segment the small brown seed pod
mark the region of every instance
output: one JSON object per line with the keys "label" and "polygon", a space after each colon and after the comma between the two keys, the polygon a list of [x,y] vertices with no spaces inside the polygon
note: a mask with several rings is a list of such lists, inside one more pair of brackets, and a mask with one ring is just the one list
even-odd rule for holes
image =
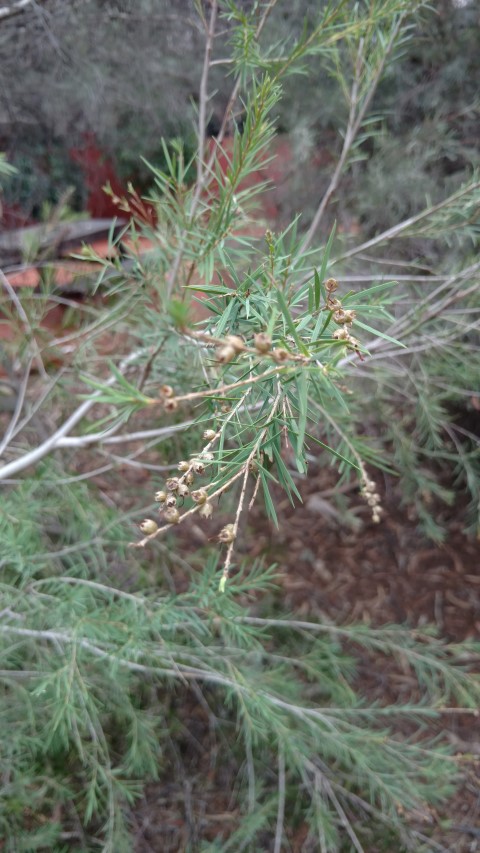
{"label": "small brown seed pod", "polygon": [[217,348],[216,353],[216,360],[222,364],[226,364],[232,361],[236,354],[236,350],[233,346],[229,344],[225,344]]}
{"label": "small brown seed pod", "polygon": [[177,502],[177,500],[176,496],[172,493],[168,494],[166,499],[165,504],[167,508],[175,507]]}
{"label": "small brown seed pod", "polygon": [[186,472],[188,471],[190,467],[190,463],[187,461],[180,461],[177,466],[178,471],[182,472]]}
{"label": "small brown seed pod", "polygon": [[203,433],[203,438],[208,441],[212,441],[216,436],[216,431],[212,429],[206,429]]}
{"label": "small brown seed pod", "polygon": [[178,401],[173,398],[169,398],[171,399],[165,399],[163,406],[165,411],[170,412],[171,412],[175,411],[178,407]]}
{"label": "small brown seed pod", "polygon": [[167,498],[167,494],[165,491],[161,490],[162,491],[157,491],[154,496],[155,501],[162,503],[165,502],[166,498]]}
{"label": "small brown seed pod", "polygon": [[254,346],[257,351],[262,354],[267,354],[270,350],[272,345],[272,341],[269,335],[263,332],[261,332],[254,335]]}
{"label": "small brown seed pod", "polygon": [[167,509],[164,514],[164,518],[167,523],[172,524],[177,524],[180,519],[180,515],[178,510],[175,506]]}
{"label": "small brown seed pod", "polygon": [[165,384],[160,387],[160,395],[166,398],[170,398],[174,396],[174,392],[173,387],[167,384]]}
{"label": "small brown seed pod", "polygon": [[228,335],[225,339],[227,344],[235,349],[237,353],[241,352],[245,350],[245,344],[243,340],[238,336],[232,335]]}
{"label": "small brown seed pod", "polygon": [[205,503],[208,499],[208,492],[204,489],[200,489],[192,492],[191,496],[194,502],[201,505]]}
{"label": "small brown seed pod", "polygon": [[145,519],[139,526],[142,533],[149,535],[154,534],[158,529],[158,525],[154,520],[150,519]]}
{"label": "small brown seed pod", "polygon": [[211,503],[207,501],[203,504],[201,506],[199,510],[199,515],[202,517],[207,519],[210,518],[213,513],[213,507]]}
{"label": "small brown seed pod", "polygon": [[235,537],[235,529],[233,524],[228,524],[223,528],[218,535],[218,540],[223,543],[229,544],[234,541]]}
{"label": "small brown seed pod", "polygon": [[205,470],[205,466],[203,462],[199,460],[193,460],[192,465],[193,470],[196,474],[201,475],[203,474]]}
{"label": "small brown seed pod", "polygon": [[287,350],[280,348],[276,348],[272,350],[272,356],[275,362],[279,363],[283,363],[290,358],[290,354]]}
{"label": "small brown seed pod", "polygon": [[190,470],[185,476],[185,484],[189,486],[193,484],[195,479],[193,474]]}
{"label": "small brown seed pod", "polygon": [[179,483],[179,479],[175,477],[173,478],[169,478],[166,482],[166,487],[169,492],[173,492],[177,490]]}
{"label": "small brown seed pod", "polygon": [[333,278],[329,278],[325,283],[325,287],[327,291],[327,292],[331,293],[337,290],[338,286],[338,284],[337,280]]}
{"label": "small brown seed pod", "polygon": [[177,490],[177,494],[181,497],[185,497],[189,495],[189,489],[187,485],[183,483],[179,483]]}

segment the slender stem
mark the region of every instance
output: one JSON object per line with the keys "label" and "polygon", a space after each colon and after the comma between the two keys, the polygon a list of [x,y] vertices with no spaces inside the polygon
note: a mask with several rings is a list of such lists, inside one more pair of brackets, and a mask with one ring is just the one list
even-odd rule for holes
{"label": "slender stem", "polygon": [[197,184],[203,183],[204,174],[204,157],[206,130],[206,121],[208,98],[208,78],[211,61],[211,55],[215,34],[215,30],[218,7],[217,0],[212,0],[210,19],[206,37],[203,66],[199,94],[198,135],[197,168]]}
{"label": "slender stem", "polygon": [[0,279],[11,300],[15,306],[19,316],[25,328],[25,332],[32,343],[34,350],[34,357],[41,375],[46,379],[47,375],[41,356],[40,348],[36,340],[28,317],[14,289],[5,275],[0,269]]}
{"label": "slender stem", "polygon": [[[14,475],[37,462],[59,446],[62,439],[64,439],[75,425],[80,422],[92,407],[96,404],[97,398],[101,393],[101,390],[93,394],[89,399],[84,401],[57,430],[42,443],[19,458],[3,466],[0,470],[0,480],[3,480]],[[140,355],[144,353],[144,348],[131,354],[120,365],[121,372]],[[107,381],[106,385],[111,385],[116,382],[116,378],[112,377]],[[108,430],[106,434],[113,432],[113,430]]]}
{"label": "slender stem", "polygon": [[277,816],[275,837],[274,846],[274,853],[281,853],[283,835],[286,792],[285,759],[284,748],[280,744],[278,752],[278,799]]}
{"label": "slender stem", "polygon": [[360,80],[363,60],[364,40],[360,39],[358,49],[350,98],[350,105],[348,121],[341,153],[329,184],[321,200],[308,231],[300,247],[299,255],[303,254],[309,247],[317,231],[329,202],[337,188],[351,149],[360,129],[366,113],[374,95],[381,77],[388,57],[392,49],[405,16],[401,14],[393,29],[380,61],[374,73],[368,90],[358,111]]}

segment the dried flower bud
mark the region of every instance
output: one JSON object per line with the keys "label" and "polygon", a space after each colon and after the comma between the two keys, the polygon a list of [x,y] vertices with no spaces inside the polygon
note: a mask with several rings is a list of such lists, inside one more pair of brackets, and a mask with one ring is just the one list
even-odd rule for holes
{"label": "dried flower bud", "polygon": [[188,471],[190,467],[190,463],[187,461],[180,461],[177,466],[177,469],[181,472],[186,472]]}
{"label": "dried flower bud", "polygon": [[167,497],[167,493],[164,491],[157,491],[154,496],[155,501],[162,503],[165,502],[165,501]]}
{"label": "dried flower bud", "polygon": [[176,410],[178,407],[178,402],[173,398],[169,399],[165,399],[164,404],[164,410],[168,412],[172,412]]}
{"label": "dried flower bud", "polygon": [[200,489],[192,492],[191,496],[194,502],[198,504],[204,504],[208,499],[208,492],[204,489]]}
{"label": "dried flower bud", "polygon": [[261,332],[254,335],[254,345],[257,352],[264,354],[269,352],[272,346],[272,342],[270,336],[265,333]]}
{"label": "dried flower bud", "polygon": [[234,541],[235,537],[235,531],[234,524],[228,524],[223,528],[218,535],[218,541],[229,544]]}
{"label": "dried flower bud", "polygon": [[327,291],[327,292],[331,293],[337,290],[338,286],[338,284],[337,280],[333,278],[329,278],[325,283],[325,287]]}
{"label": "dried flower bud", "polygon": [[202,504],[199,510],[199,515],[202,517],[207,519],[210,518],[213,512],[213,507],[211,503],[209,502],[204,502],[206,503]]}
{"label": "dried flower bud", "polygon": [[199,475],[203,474],[205,470],[205,466],[203,462],[201,460],[195,459],[192,463],[192,467],[194,472]]}
{"label": "dried flower bud", "polygon": [[189,486],[193,484],[195,479],[193,474],[190,470],[185,476],[185,484]]}
{"label": "dried flower bud", "polygon": [[176,524],[179,522],[180,516],[178,509],[176,507],[172,507],[165,510],[164,517],[165,521],[170,524]]}
{"label": "dried flower bud", "polygon": [[275,362],[282,363],[286,361],[290,358],[290,354],[287,350],[280,348],[276,348],[272,350],[272,356]]}
{"label": "dried flower bud", "polygon": [[225,338],[226,343],[235,349],[237,353],[245,350],[245,344],[243,340],[238,336],[230,335]]}
{"label": "dried flower bud", "polygon": [[203,433],[203,438],[208,441],[212,441],[216,436],[216,431],[212,429],[206,429]]}
{"label": "dried flower bud", "polygon": [[172,387],[169,385],[165,384],[160,387],[160,395],[166,398],[169,398],[174,396],[174,391]]}
{"label": "dried flower bud", "polygon": [[352,310],[345,310],[345,322],[350,324],[353,323],[353,322],[356,317],[356,311]]}
{"label": "dried flower bud", "polygon": [[342,325],[348,322],[346,318],[346,313],[343,309],[339,308],[341,309],[336,310],[333,315],[333,319],[335,323]]}
{"label": "dried flower bud", "polygon": [[165,502],[166,507],[170,508],[176,506],[177,500],[176,496],[172,493],[171,493],[167,495]]}
{"label": "dried flower bud", "polygon": [[139,526],[142,533],[149,535],[154,534],[158,529],[158,525],[154,520],[150,519],[145,519]]}
{"label": "dried flower bud", "polygon": [[340,300],[336,298],[328,296],[327,300],[327,304],[326,306],[329,310],[333,311],[341,308],[342,304]]}
{"label": "dried flower bud", "polygon": [[336,330],[333,334],[333,338],[336,340],[344,340],[348,341],[350,338],[350,336],[348,332],[345,328],[343,328]]}
{"label": "dried flower bud", "polygon": [[179,479],[175,477],[176,478],[169,478],[166,482],[166,487],[169,492],[172,492],[177,490],[179,483]]}
{"label": "dried flower bud", "polygon": [[185,497],[189,495],[189,489],[187,485],[183,483],[179,483],[177,490],[177,494],[181,497]]}
{"label": "dried flower bud", "polygon": [[217,348],[216,353],[216,358],[218,362],[222,364],[226,364],[230,362],[235,357],[236,353],[236,349],[229,344],[221,346]]}

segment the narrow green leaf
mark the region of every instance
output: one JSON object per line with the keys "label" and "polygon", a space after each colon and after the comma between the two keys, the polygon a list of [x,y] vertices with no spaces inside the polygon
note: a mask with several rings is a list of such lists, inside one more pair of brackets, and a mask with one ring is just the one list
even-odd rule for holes
{"label": "narrow green leaf", "polygon": [[320,306],[321,294],[321,286],[320,277],[317,270],[315,268],[314,275],[314,300],[315,310],[319,310]]}
{"label": "narrow green leaf", "polygon": [[274,504],[269,491],[268,484],[266,479],[264,470],[260,468],[260,474],[264,496],[267,514],[273,522],[278,529],[278,520]]}
{"label": "narrow green leaf", "polygon": [[304,468],[304,462],[302,456],[308,412],[308,387],[307,376],[304,371],[300,371],[296,382],[298,393],[297,403],[299,412],[297,444],[296,450],[297,462],[297,468],[299,458]]}
{"label": "narrow green leaf", "polygon": [[351,467],[355,468],[356,470],[360,470],[359,466],[351,460],[345,457],[340,453],[330,446],[326,444],[309,433],[306,433],[306,436],[315,443],[321,446],[331,454]]}
{"label": "narrow green leaf", "polygon": [[402,348],[406,348],[406,345],[394,338],[385,333],[379,331],[356,319],[354,324],[364,329],[374,335],[382,338]]}
{"label": "narrow green leaf", "polygon": [[300,351],[307,355],[308,351],[298,335],[297,331],[287,304],[285,299],[281,291],[277,290],[276,293],[278,303],[289,331]]}

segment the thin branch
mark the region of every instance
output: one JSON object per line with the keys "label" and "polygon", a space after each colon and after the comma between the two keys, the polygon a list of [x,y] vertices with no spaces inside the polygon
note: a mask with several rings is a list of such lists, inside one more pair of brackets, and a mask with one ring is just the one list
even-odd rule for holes
{"label": "thin branch", "polygon": [[283,835],[286,792],[285,763],[285,756],[283,746],[280,744],[278,754],[278,802],[276,828],[274,846],[274,853],[281,853]]}
{"label": "thin branch", "polygon": [[8,6],[4,6],[0,7],[0,22],[12,17],[16,16],[24,11],[29,7],[35,5],[36,2],[41,2],[41,0],[15,0],[17,1]]}
{"label": "thin branch", "polygon": [[[61,440],[65,438],[74,426],[82,420],[88,412],[96,403],[102,391],[95,391],[89,399],[84,401],[57,430],[42,443],[19,458],[3,466],[0,470],[0,481],[13,476],[43,458],[53,450],[60,446]],[[119,365],[122,372],[146,350],[142,349],[131,354]],[[112,385],[117,381],[113,375],[105,384]],[[107,430],[106,435],[114,431]]]}
{"label": "thin branch", "polygon": [[333,263],[338,263],[361,253],[375,246],[391,240],[403,233],[412,226],[416,225],[423,220],[443,209],[452,203],[458,201],[464,196],[471,192],[480,188],[480,182],[475,182],[462,187],[457,191],[440,202],[422,210],[421,212],[406,219],[369,240],[345,252],[334,259]]}
{"label": "thin branch", "polygon": [[3,439],[0,444],[0,456],[3,454],[15,432],[15,428],[20,417],[25,399],[26,392],[32,364],[32,359],[30,359],[28,363],[18,392],[14,411],[10,422],[7,428]]}
{"label": "thin branch", "polygon": [[14,289],[1,269],[0,271],[0,279],[11,300],[12,301],[25,328],[25,332],[32,343],[34,351],[34,356],[39,372],[45,379],[47,375],[41,356],[40,349],[36,340],[28,317]]}
{"label": "thin branch", "polygon": [[217,0],[212,0],[211,7],[210,19],[206,37],[203,67],[200,84],[199,95],[198,134],[197,169],[197,184],[203,183],[204,174],[204,158],[206,131],[206,122],[208,98],[208,78],[211,60],[211,55],[215,34],[215,30],[218,7]]}
{"label": "thin branch", "polygon": [[[201,179],[197,180],[189,212],[189,220],[193,222],[203,193],[214,174],[214,166],[217,155],[217,148],[221,145],[227,129],[229,118],[239,94],[241,86],[241,79],[239,75],[235,82],[226,107],[224,113],[221,125],[216,139],[217,145],[213,150],[207,163],[202,170]],[[171,295],[175,287],[185,250],[187,233],[185,229],[180,239],[178,249],[168,276],[167,296]],[[255,32],[255,38],[258,39],[261,34],[271,11],[279,0],[269,0],[265,7]]]}
{"label": "thin branch", "polygon": [[360,38],[355,65],[353,82],[350,97],[350,107],[348,121],[341,153],[329,184],[320,202],[309,229],[302,242],[299,253],[304,253],[309,247],[315,235],[330,200],[337,188],[351,149],[360,129],[366,113],[374,95],[381,77],[387,60],[404,19],[405,15],[401,15],[393,29],[380,61],[371,80],[369,89],[357,113],[359,95],[360,81],[363,59],[364,40]]}

